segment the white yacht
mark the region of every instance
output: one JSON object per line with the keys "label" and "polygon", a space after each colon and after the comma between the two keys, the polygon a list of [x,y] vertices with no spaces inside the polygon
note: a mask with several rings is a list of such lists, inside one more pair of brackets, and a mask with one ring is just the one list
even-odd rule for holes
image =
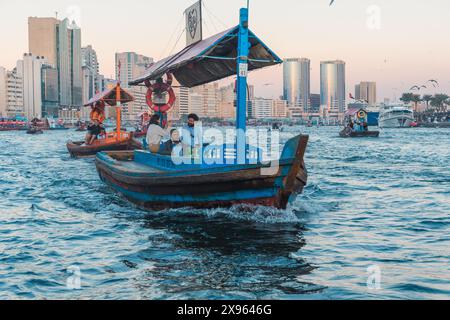
{"label": "white yacht", "polygon": [[380,128],[400,128],[411,127],[415,122],[414,116],[414,112],[407,106],[403,105],[385,105],[380,108],[379,125]]}

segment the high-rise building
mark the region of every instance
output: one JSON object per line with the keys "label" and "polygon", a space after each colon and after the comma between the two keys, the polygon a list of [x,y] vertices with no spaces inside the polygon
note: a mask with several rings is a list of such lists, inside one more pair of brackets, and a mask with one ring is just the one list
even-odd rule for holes
{"label": "high-rise building", "polygon": [[369,106],[376,106],[377,102],[377,93],[376,82],[361,82],[360,84],[355,86],[355,96],[356,100],[361,100],[368,103]]}
{"label": "high-rise building", "polygon": [[[133,52],[126,52],[122,53],[116,53],[115,59],[116,67],[116,78],[121,82],[121,86],[125,88],[129,88],[129,82],[135,79],[145,75],[146,71],[153,63],[153,59]],[[120,73],[120,79],[118,78]],[[120,70],[118,69],[120,65]]]}
{"label": "high-rise building", "polygon": [[286,100],[282,100],[276,99],[278,100],[273,100],[272,105],[272,118],[280,118],[284,119],[287,117],[288,113],[288,105]]}
{"label": "high-rise building", "polygon": [[139,116],[144,112],[148,111],[149,108],[146,102],[146,96],[147,88],[143,86],[132,86],[127,91],[134,97],[134,101],[130,102],[123,106],[122,111],[122,116],[124,121],[129,121],[133,122],[138,120]]}
{"label": "high-rise building", "polygon": [[251,99],[252,111],[251,117],[257,119],[265,119],[286,118],[288,114],[288,105],[286,100],[272,99],[268,99],[256,98],[252,100]]}
{"label": "high-rise building", "polygon": [[321,103],[322,111],[328,116],[330,113],[336,115],[340,113],[344,113],[346,109],[345,65],[344,61],[337,60],[335,61],[327,61],[321,62]]}
{"label": "high-rise building", "polygon": [[219,102],[219,115],[218,117],[222,119],[235,119],[236,117],[236,108],[234,102],[221,102],[223,101]]}
{"label": "high-rise building", "polygon": [[172,120],[177,120],[181,118],[181,117],[189,114],[189,101],[190,89],[186,87],[180,87],[178,86],[174,88],[173,87],[176,98],[176,99],[175,103],[173,107],[169,112],[169,118]]}
{"label": "high-rise building", "polygon": [[58,88],[58,70],[51,65],[47,64],[43,64],[41,70],[42,95],[42,117],[57,117],[59,109]]}
{"label": "high-rise building", "polygon": [[272,114],[273,100],[269,99],[266,99],[259,98],[252,100],[252,117],[256,119],[265,119],[272,118]]}
{"label": "high-rise building", "polygon": [[55,18],[28,17],[28,30],[29,52],[30,52],[36,55],[43,56],[46,58],[47,62],[56,67],[58,60],[58,53],[57,51],[58,47],[57,43],[59,39],[57,33],[57,25],[61,22]]}
{"label": "high-rise building", "polygon": [[200,116],[201,117],[203,116],[204,104],[204,99],[202,95],[194,92],[191,92],[189,96],[189,113],[194,113]]}
{"label": "high-rise building", "polygon": [[44,57],[48,64],[57,69],[58,77],[58,103],[61,108],[78,108],[82,106],[83,99],[82,88],[82,68],[81,45],[81,31],[75,23],[65,19],[61,21],[54,18],[45,18],[31,17],[28,19],[29,35],[29,52],[37,56]]}
{"label": "high-rise building", "polygon": [[7,75],[8,71],[4,68],[0,66],[0,117],[7,117],[8,104]]}
{"label": "high-rise building", "polygon": [[293,107],[301,107],[305,112],[309,112],[310,102],[310,60],[305,58],[300,59],[298,58],[291,58],[289,59],[285,59],[283,66],[283,99],[288,101],[288,104]]}
{"label": "high-rise building", "polygon": [[216,82],[214,83],[206,84],[193,88],[192,87],[192,92],[201,96],[203,100],[203,106],[202,111],[198,113],[200,116],[210,118],[218,117],[219,102],[219,90],[218,83]]}
{"label": "high-rise building", "polygon": [[89,46],[81,48],[82,62],[82,72],[83,86],[82,84],[83,92],[83,104],[85,104],[98,92],[103,91],[102,82],[102,77],[99,73],[99,64],[96,51],[89,44]]}
{"label": "high-rise building", "polygon": [[230,85],[224,86],[219,89],[219,98],[220,102],[229,103],[234,103],[236,99],[235,83],[231,83]]}
{"label": "high-rise building", "polygon": [[311,107],[310,112],[314,113],[318,113],[320,110],[320,103],[321,105],[320,98],[320,94],[311,94],[310,97]]}
{"label": "high-rise building", "polygon": [[29,120],[42,117],[42,66],[46,64],[45,58],[41,56],[36,56],[32,54],[24,54],[23,60],[17,63],[21,65],[20,70],[23,81],[23,95],[24,111],[25,117]]}
{"label": "high-rise building", "polygon": [[82,60],[82,65],[87,67],[92,70],[93,73],[97,75],[99,74],[99,64],[97,54],[96,52],[91,45],[87,45],[89,46],[83,47],[81,48]]}

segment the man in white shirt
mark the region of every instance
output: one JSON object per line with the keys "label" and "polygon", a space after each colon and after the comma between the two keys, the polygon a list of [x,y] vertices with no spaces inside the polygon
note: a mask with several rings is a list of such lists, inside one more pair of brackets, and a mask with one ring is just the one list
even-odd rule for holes
{"label": "man in white shirt", "polygon": [[160,149],[162,139],[169,136],[169,134],[168,130],[164,130],[160,125],[160,115],[156,114],[152,116],[150,120],[150,124],[147,133],[146,140],[150,150],[153,153],[158,153]]}

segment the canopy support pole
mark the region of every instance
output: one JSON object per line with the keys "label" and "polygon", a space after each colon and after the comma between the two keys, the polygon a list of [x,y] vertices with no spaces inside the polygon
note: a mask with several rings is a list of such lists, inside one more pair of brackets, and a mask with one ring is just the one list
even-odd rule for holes
{"label": "canopy support pole", "polygon": [[119,81],[116,87],[116,130],[117,140],[120,140],[121,138],[121,92],[120,83]]}
{"label": "canopy support pole", "polygon": [[240,8],[240,22],[238,36],[238,52],[237,75],[237,108],[236,115],[237,119],[236,123],[237,147],[237,164],[246,164],[246,129],[247,107],[247,84],[248,66],[249,44],[249,13],[248,8]]}

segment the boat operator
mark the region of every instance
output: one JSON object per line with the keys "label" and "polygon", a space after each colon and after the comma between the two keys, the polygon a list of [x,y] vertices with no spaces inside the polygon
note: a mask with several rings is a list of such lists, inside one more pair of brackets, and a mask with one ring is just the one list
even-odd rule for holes
{"label": "boat operator", "polygon": [[90,119],[91,121],[88,127],[88,133],[86,134],[85,145],[92,145],[101,133],[104,132],[103,123],[106,119],[105,114],[105,106],[104,102],[98,102],[92,106],[92,110],[90,114]]}

